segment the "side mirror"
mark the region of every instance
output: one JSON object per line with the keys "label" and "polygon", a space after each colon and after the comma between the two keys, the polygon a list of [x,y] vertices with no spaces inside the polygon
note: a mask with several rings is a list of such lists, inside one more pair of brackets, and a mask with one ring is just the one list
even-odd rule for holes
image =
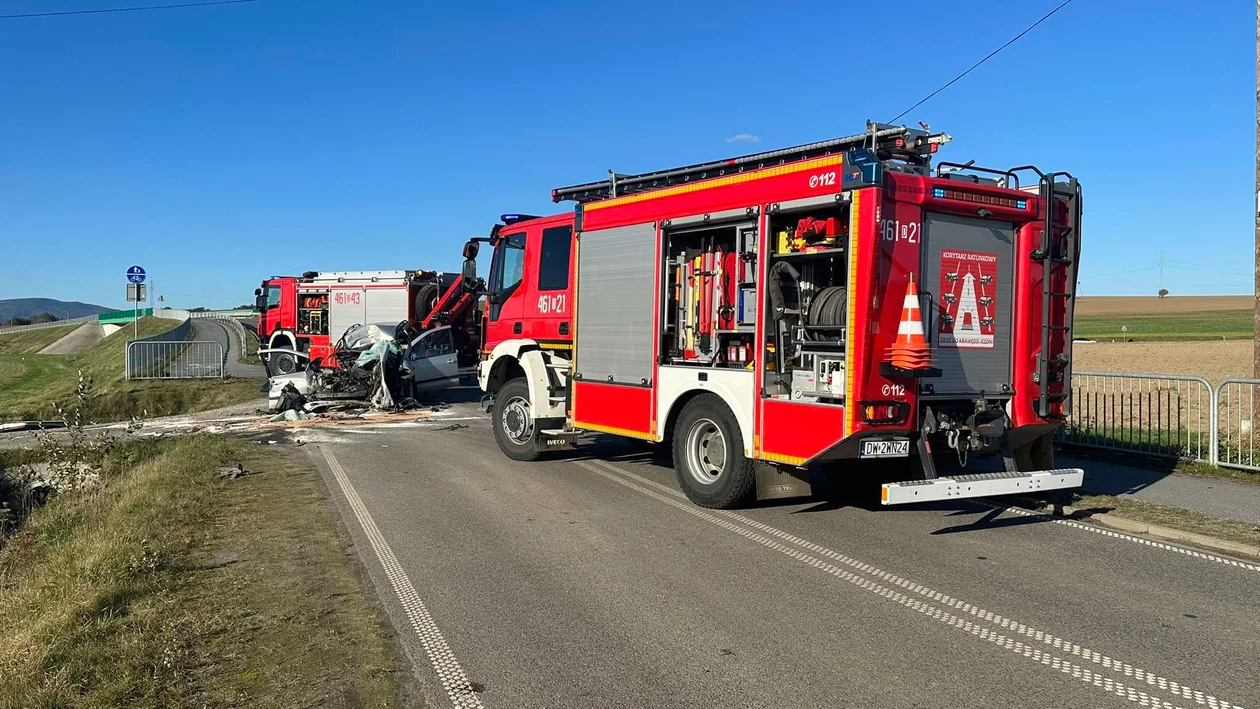
{"label": "side mirror", "polygon": [[471,286],[476,279],[476,261],[472,258],[466,258],[463,264],[462,273],[462,277],[466,285]]}
{"label": "side mirror", "polygon": [[479,242],[471,240],[464,245],[463,251],[463,255],[466,260],[473,260],[477,257],[479,250]]}
{"label": "side mirror", "polygon": [[502,298],[500,293],[495,292],[488,294],[487,300],[491,304],[497,305],[502,302]]}
{"label": "side mirror", "polygon": [[259,294],[256,297],[255,306],[257,310],[261,311],[265,309],[266,305],[266,299],[263,295]]}
{"label": "side mirror", "polygon": [[262,291],[260,287],[254,290],[254,295],[257,297],[262,295]]}

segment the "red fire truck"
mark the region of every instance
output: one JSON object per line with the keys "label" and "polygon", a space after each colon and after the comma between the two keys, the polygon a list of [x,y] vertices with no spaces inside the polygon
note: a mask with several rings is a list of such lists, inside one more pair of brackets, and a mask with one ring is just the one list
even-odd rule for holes
{"label": "red fire truck", "polygon": [[[553,201],[576,201],[574,211],[543,218],[507,214],[490,235],[494,245],[479,383],[493,399],[493,435],[506,456],[526,461],[591,431],[671,444],[678,483],[693,502],[716,509],[798,492],[811,467],[842,475],[853,459],[918,456],[922,476],[882,487],[884,504],[1064,489],[1081,485],[1081,469],[1054,469],[1051,438],[1069,411],[1072,312],[1080,241],[1081,191],[1075,177],[1024,167],[1004,170],[930,161],[949,135],[874,123],[862,134],[808,145],[552,190]],[[1002,472],[938,476],[931,452],[999,452]]]}
{"label": "red fire truck", "polygon": [[[430,319],[438,313],[447,315],[444,325],[472,310],[462,307],[453,315],[449,306],[462,299],[472,299],[471,290],[464,287],[462,275],[422,271],[383,271],[307,272],[299,277],[274,277],[265,281],[255,292],[259,316],[257,331],[266,356],[269,369],[273,374],[288,374],[298,370],[303,359],[323,358],[328,366],[337,366],[331,354],[345,331],[353,325],[375,323],[397,324],[404,321],[421,330],[431,327]],[[444,302],[448,307],[440,309],[439,302]]]}

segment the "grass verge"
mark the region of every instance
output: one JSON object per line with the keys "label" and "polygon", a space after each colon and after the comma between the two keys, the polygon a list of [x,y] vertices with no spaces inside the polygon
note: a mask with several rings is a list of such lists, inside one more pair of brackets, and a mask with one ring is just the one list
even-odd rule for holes
{"label": "grass verge", "polygon": [[259,348],[258,338],[253,331],[243,327],[236,333],[242,337],[242,350],[237,359],[238,363],[255,365],[260,364],[257,352]]}
{"label": "grass verge", "polygon": [[[132,338],[132,327],[128,326],[76,355],[40,355],[19,352],[11,340],[7,349],[0,350],[0,421],[15,420],[55,419],[55,405],[70,400],[78,384],[78,372],[82,371],[93,380],[94,399],[85,412],[87,419],[99,422],[125,420],[146,412],[151,416],[190,413],[260,398],[258,381],[210,380],[126,381],[123,369],[124,356],[127,344]],[[140,337],[161,333],[174,326],[176,321],[154,318],[142,318],[137,325]],[[32,341],[25,339],[24,350],[34,346]]]}
{"label": "grass verge", "polygon": [[1260,525],[1232,519],[1217,517],[1178,507],[1157,504],[1108,495],[1079,495],[1072,505],[1079,510],[1114,513],[1118,516],[1136,521],[1204,535],[1228,541],[1260,547]]}
{"label": "grass verge", "polygon": [[[108,453],[98,491],[60,495],[35,511],[0,554],[0,706],[94,707],[245,706],[392,707],[403,702],[398,677],[406,675],[364,575],[347,560],[348,545],[319,475],[276,454],[231,439],[202,436],[129,441]],[[218,479],[214,467],[239,463],[257,472],[235,480]],[[5,453],[10,463],[30,452]]]}
{"label": "grass verge", "polygon": [[[1119,315],[1112,314],[1088,316],[1078,314],[1074,321],[1074,336],[1102,341],[1132,339],[1136,341],[1248,339],[1252,337],[1254,314],[1252,310],[1220,310],[1214,311]],[[1127,332],[1122,332],[1121,327],[1127,328]]]}

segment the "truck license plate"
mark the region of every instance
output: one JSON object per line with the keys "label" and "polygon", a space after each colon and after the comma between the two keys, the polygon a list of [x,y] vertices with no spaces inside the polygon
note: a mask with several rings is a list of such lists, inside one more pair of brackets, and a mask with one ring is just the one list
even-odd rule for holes
{"label": "truck license plate", "polygon": [[861,458],[907,457],[909,453],[909,439],[895,439],[893,440],[867,440],[862,442],[860,453]]}

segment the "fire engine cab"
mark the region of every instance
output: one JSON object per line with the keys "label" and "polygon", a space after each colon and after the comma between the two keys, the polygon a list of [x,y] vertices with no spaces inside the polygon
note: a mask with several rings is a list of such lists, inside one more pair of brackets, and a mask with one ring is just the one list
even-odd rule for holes
{"label": "fire engine cab", "polygon": [[[1075,177],[1024,167],[1002,170],[930,161],[949,135],[872,123],[862,134],[775,151],[559,188],[552,201],[575,201],[574,211],[546,218],[506,214],[489,236],[493,247],[479,384],[492,399],[494,436],[510,458],[528,461],[589,431],[670,443],[680,488],[698,505],[721,508],[798,492],[811,467],[844,474],[844,460],[917,456],[923,473],[916,479],[882,486],[884,504],[1065,489],[1081,485],[1081,469],[1054,469],[1051,440],[1070,408],[1071,325],[1080,241],[1081,191]],[[998,452],[1003,471],[938,477],[931,452],[948,448],[958,453]]]}

